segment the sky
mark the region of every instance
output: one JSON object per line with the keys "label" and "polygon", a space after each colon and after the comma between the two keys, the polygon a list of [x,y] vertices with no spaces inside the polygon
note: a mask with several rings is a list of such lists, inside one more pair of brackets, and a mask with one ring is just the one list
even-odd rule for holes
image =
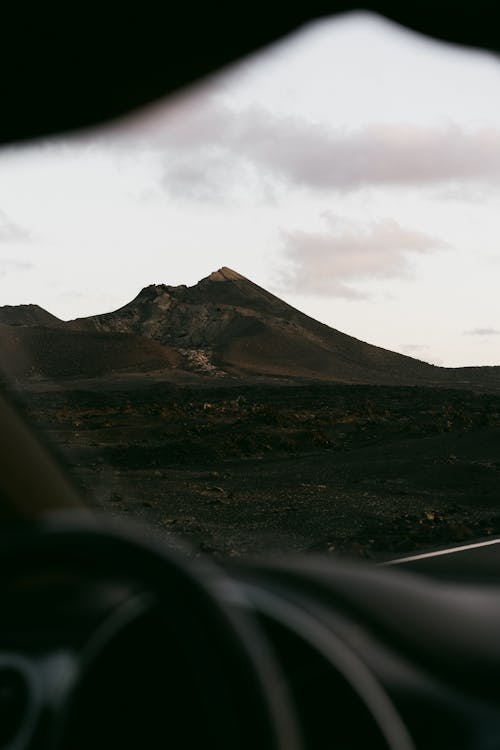
{"label": "sky", "polygon": [[0,304],[36,303],[64,319],[105,312],[127,303],[148,283],[191,284],[226,264],[313,317],[357,338],[443,366],[500,365],[500,61],[486,52],[464,49],[422,37],[370,13],[356,13],[317,22],[176,96],[100,129],[0,149]]}

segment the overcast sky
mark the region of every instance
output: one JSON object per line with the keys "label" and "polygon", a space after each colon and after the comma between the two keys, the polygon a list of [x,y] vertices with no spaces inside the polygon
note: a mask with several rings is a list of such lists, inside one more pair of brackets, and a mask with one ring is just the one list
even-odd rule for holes
{"label": "overcast sky", "polygon": [[318,23],[181,95],[104,130],[0,150],[0,304],[37,303],[64,319],[116,309],[149,283],[191,284],[223,265],[230,266],[314,317],[355,337],[435,363],[456,366],[500,363],[500,62],[490,55],[433,42],[374,16],[358,14]]}

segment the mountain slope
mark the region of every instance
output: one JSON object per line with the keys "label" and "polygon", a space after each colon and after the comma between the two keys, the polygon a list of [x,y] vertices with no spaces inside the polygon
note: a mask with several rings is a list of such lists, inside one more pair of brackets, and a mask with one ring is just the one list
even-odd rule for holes
{"label": "mountain slope", "polygon": [[365,343],[318,322],[297,310],[231,269],[223,267],[192,287],[183,286],[152,285],[143,289],[135,299],[115,312],[74,321],[69,325],[80,330],[126,332],[147,337],[180,350],[186,355],[201,351],[217,370],[226,372],[234,376],[257,375],[291,378],[308,378],[340,382],[403,384],[442,384],[449,381],[453,384],[461,379],[460,372],[438,367]]}
{"label": "mountain slope", "polygon": [[177,367],[181,362],[181,357],[177,352],[148,339],[127,334],[121,334],[74,331],[67,329],[29,326],[17,327],[0,324],[0,359],[2,372],[12,378],[19,379],[33,378],[38,379],[68,377],[80,377],[97,378],[113,374],[128,372],[148,372],[158,370],[170,370]]}

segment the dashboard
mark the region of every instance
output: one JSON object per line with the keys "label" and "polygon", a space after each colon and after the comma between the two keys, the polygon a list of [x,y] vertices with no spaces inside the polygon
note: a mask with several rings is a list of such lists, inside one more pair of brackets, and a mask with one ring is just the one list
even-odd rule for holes
{"label": "dashboard", "polygon": [[435,581],[401,571],[363,567],[320,558],[235,564],[216,569],[210,561],[179,556],[131,525],[111,526],[108,520],[86,522],[64,519],[6,535],[0,547],[1,616],[0,623],[0,750],[111,748],[308,748],[491,748],[500,747],[500,649],[497,636],[500,614],[497,586],[472,587]]}

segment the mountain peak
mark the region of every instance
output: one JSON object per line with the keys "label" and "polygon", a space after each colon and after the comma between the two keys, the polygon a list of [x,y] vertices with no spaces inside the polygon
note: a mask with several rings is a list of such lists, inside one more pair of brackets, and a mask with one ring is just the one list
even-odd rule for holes
{"label": "mountain peak", "polygon": [[233,281],[240,280],[247,281],[248,279],[231,268],[224,266],[217,270],[213,272],[207,277],[203,281],[219,282],[222,281]]}
{"label": "mountain peak", "polygon": [[0,323],[13,326],[35,326],[40,325],[44,326],[59,325],[62,321],[58,318],[36,304],[23,304],[14,306],[8,305],[0,306]]}

